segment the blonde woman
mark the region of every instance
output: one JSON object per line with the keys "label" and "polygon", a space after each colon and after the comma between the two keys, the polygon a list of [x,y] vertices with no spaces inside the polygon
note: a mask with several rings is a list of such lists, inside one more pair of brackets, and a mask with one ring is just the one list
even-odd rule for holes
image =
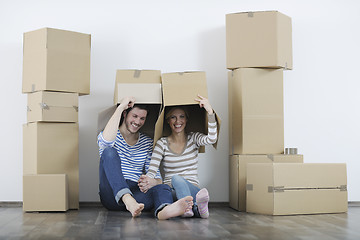
{"label": "blonde woman", "polygon": [[186,217],[194,217],[208,218],[209,214],[208,210],[209,194],[206,188],[200,189],[198,177],[198,150],[200,146],[214,144],[217,140],[217,126],[214,112],[208,100],[202,96],[198,95],[197,101],[201,108],[205,109],[208,115],[208,135],[197,132],[186,133],[185,128],[189,119],[189,117],[185,109],[181,107],[173,107],[167,111],[165,118],[171,129],[171,136],[160,138],[156,144],[152,155],[149,169],[146,175],[141,177],[139,181],[139,186],[141,191],[145,192],[152,187],[150,179],[155,177],[161,162],[163,163],[165,176],[164,183],[170,185],[175,192],[177,199],[181,199],[187,196],[192,196],[194,200],[193,209],[189,209],[181,216]]}

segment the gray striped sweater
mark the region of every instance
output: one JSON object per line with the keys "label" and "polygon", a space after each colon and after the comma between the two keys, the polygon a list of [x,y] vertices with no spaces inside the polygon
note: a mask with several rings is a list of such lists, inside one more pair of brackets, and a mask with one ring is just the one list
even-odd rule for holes
{"label": "gray striped sweater", "polygon": [[192,132],[187,135],[187,142],[185,147],[182,153],[178,154],[173,152],[169,147],[168,141],[167,137],[163,137],[158,140],[153,151],[150,163],[149,170],[147,173],[148,176],[154,178],[158,170],[161,163],[163,164],[164,176],[164,183],[171,186],[171,178],[175,175],[179,175],[183,177],[191,183],[199,187],[198,172],[198,150],[200,146],[208,145],[213,144],[217,141],[217,126],[215,117],[215,113],[208,116],[208,134],[206,135],[202,133],[196,132]]}

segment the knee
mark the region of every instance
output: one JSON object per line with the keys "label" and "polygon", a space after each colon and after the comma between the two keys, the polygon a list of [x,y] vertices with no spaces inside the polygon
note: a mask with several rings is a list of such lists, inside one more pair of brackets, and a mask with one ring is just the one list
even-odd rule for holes
{"label": "knee", "polygon": [[182,177],[178,175],[173,175],[175,176],[172,176],[171,180],[171,184],[174,185],[174,184],[176,185],[177,183],[181,183],[185,181],[186,180]]}
{"label": "knee", "polygon": [[156,190],[160,190],[159,189],[167,191],[171,191],[171,189],[169,185],[165,184],[159,184],[153,187],[155,191]]}
{"label": "knee", "polygon": [[116,157],[118,157],[118,154],[116,149],[112,147],[108,147],[104,149],[102,154],[101,157],[103,159],[107,159],[111,158],[109,159]]}

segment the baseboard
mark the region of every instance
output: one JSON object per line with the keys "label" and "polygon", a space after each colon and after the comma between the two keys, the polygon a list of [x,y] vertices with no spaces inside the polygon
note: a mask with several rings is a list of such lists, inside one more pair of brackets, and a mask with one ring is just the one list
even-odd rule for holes
{"label": "baseboard", "polygon": [[[22,201],[4,201],[0,202],[0,207],[22,207],[23,203]],[[102,207],[102,204],[99,202],[79,202],[79,207]],[[229,202],[209,202],[209,207],[229,207]],[[360,201],[349,201],[348,204],[349,207],[360,207]]]}

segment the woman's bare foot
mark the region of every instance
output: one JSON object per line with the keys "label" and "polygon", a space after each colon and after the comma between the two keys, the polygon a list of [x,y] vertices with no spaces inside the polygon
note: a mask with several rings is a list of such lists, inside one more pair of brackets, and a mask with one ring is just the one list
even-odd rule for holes
{"label": "woman's bare foot", "polygon": [[188,210],[192,208],[193,204],[193,198],[192,196],[188,196],[178,200],[170,205],[168,205],[161,210],[158,214],[157,216],[159,220],[165,220],[170,218],[179,216],[183,214]]}
{"label": "woman's bare foot", "polygon": [[122,197],[122,201],[123,201],[125,205],[127,210],[132,214],[132,217],[136,217],[140,216],[142,211],[144,208],[144,204],[140,203],[138,203],[130,194],[126,194]]}

